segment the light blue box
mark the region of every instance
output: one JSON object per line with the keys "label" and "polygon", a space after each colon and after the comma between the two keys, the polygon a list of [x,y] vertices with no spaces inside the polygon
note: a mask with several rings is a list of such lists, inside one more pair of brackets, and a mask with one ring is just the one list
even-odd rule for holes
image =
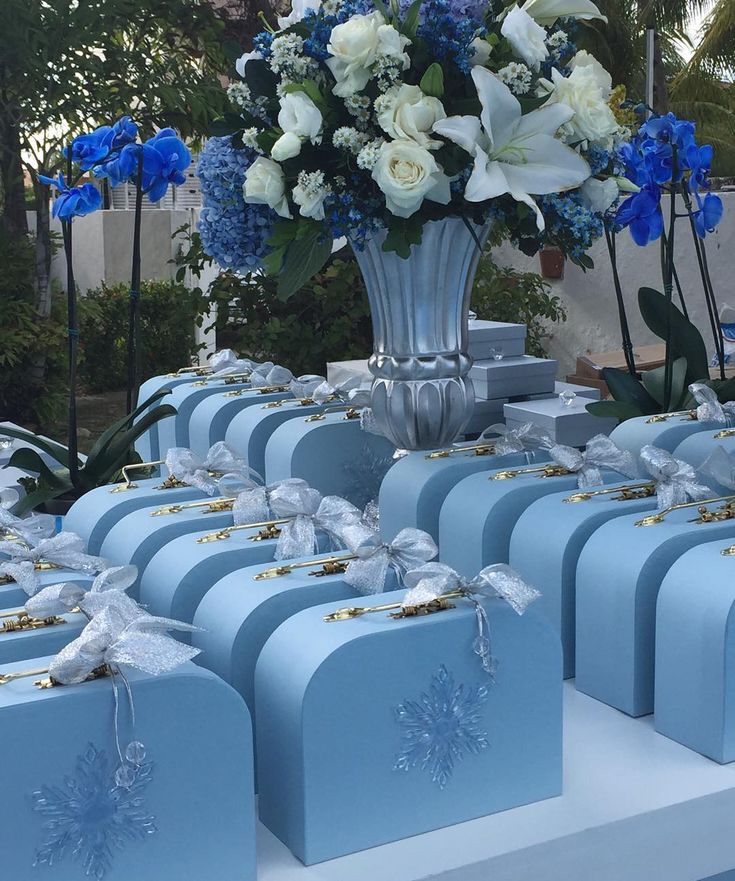
{"label": "light blue box", "polygon": [[[189,447],[202,459],[215,442],[224,440],[233,419],[245,410],[259,407],[268,402],[287,399],[293,397],[287,389],[276,392],[264,392],[259,389],[248,388],[234,396],[226,392],[209,396],[196,405],[191,415],[189,425]],[[238,453],[242,453],[240,447],[233,445]]]}
{"label": "light blue box", "polygon": [[[91,585],[93,578],[69,569],[55,569],[37,572],[40,585],[39,590],[43,587],[50,585],[67,582]],[[15,583],[0,585],[0,609],[12,609],[24,607],[28,597],[24,590]]]}
{"label": "light blue box", "polygon": [[[212,585],[227,574],[257,564],[267,565],[272,562],[277,539],[259,539],[260,529],[256,528],[232,533],[228,539],[201,543],[198,539],[208,536],[210,532],[195,531],[170,540],[153,555],[140,578],[140,601],[151,614],[191,622],[199,604]],[[316,533],[320,549],[327,549],[329,541],[324,533]],[[187,634],[178,634],[185,641],[189,640]]]}
{"label": "light blue box", "polygon": [[681,442],[674,451],[675,457],[689,463],[696,468],[700,467],[719,445],[723,447],[729,455],[735,452],[735,430],[721,428],[717,431],[704,430],[691,435]]}
{"label": "light blue box", "polygon": [[543,593],[533,606],[545,614],[561,635],[564,652],[564,674],[567,679],[575,675],[575,603],[577,562],[583,547],[595,530],[613,518],[634,514],[642,515],[657,508],[656,497],[621,500],[620,490],[636,485],[628,481],[609,484],[600,495],[595,495],[593,489],[584,501],[572,502],[568,500],[582,497],[584,492],[577,490],[549,494],[532,503],[520,516],[510,537],[509,562],[528,582],[539,587]]}
{"label": "light blue box", "polygon": [[548,452],[532,451],[501,456],[478,454],[474,451],[478,443],[457,444],[458,451],[444,458],[431,458],[432,454],[421,451],[411,452],[402,458],[389,470],[382,483],[379,497],[381,534],[386,541],[392,540],[403,528],[412,527],[427,531],[438,543],[440,509],[449,492],[464,478],[475,473],[486,473],[494,469],[520,467],[533,463],[549,462]]}
{"label": "light blue box", "polygon": [[[35,677],[15,681],[0,688],[0,726],[7,743],[13,745],[13,760],[4,764],[0,824],[7,843],[3,857],[5,876],[20,881],[46,875],[54,881],[80,881],[91,852],[106,854],[104,881],[161,881],[169,878],[256,881],[255,817],[251,723],[245,704],[233,690],[213,674],[191,663],[158,678],[126,668],[134,701],[136,727],[132,730],[123,711],[120,715],[124,744],[133,737],[146,746],[145,769],[129,792],[116,787],[114,773],[119,764],[115,746],[113,689],[110,679],[41,690],[33,685]],[[3,672],[47,667],[51,658],[43,657],[3,667]],[[54,865],[32,866],[46,847]],[[41,792],[45,803],[34,801],[34,792]]]}
{"label": "light blue box", "polygon": [[691,507],[674,511],[666,515],[664,521],[648,527],[635,527],[640,518],[636,515],[620,517],[601,526],[590,538],[581,552],[577,569],[576,672],[576,688],[632,716],[648,715],[654,710],[655,625],[657,598],[662,581],[671,567],[682,555],[695,546],[711,541],[735,539],[735,521],[692,523],[697,516],[697,504]]}
{"label": "light blue box", "polygon": [[323,417],[318,421],[308,421],[309,417],[287,420],[272,433],[266,447],[265,460],[266,483],[271,483],[294,477],[301,478],[325,495],[342,496],[360,508],[379,496],[381,481],[393,463],[395,448],[387,438],[362,430],[359,417],[351,420],[343,410],[314,414]]}
{"label": "light blue box", "polygon": [[173,447],[189,447],[189,426],[191,417],[194,410],[203,400],[214,395],[220,395],[226,392],[250,388],[250,384],[245,382],[234,382],[224,379],[203,379],[197,383],[184,385],[174,389],[171,395],[165,401],[177,410],[176,416],[165,419],[158,423],[159,431],[159,458],[165,458],[167,451]]}
{"label": "light blue box", "polygon": [[[503,473],[504,469],[473,474],[460,481],[448,494],[440,510],[439,529],[439,559],[467,577],[472,577],[490,563],[508,563],[511,535],[519,518],[529,505],[546,495],[559,492],[574,492],[577,488],[577,474],[544,477],[543,464],[529,466],[519,466],[523,473],[510,479],[494,479],[494,475]],[[622,475],[606,469],[603,473],[603,482],[607,484],[622,481]],[[526,474],[525,469],[537,469]]]}
{"label": "light blue box", "polygon": [[206,496],[202,491],[194,487],[186,486],[163,490],[159,489],[163,481],[162,476],[148,479],[134,480],[134,488],[114,493],[115,487],[109,485],[96,488],[85,494],[72,506],[65,519],[65,529],[76,533],[87,541],[87,547],[90,554],[99,554],[103,543],[108,533],[122,518],[135,511],[156,504],[161,505],[192,501]]}
{"label": "light blue box", "polygon": [[272,407],[267,404],[250,407],[238,413],[229,424],[224,440],[241,454],[251,468],[261,475],[265,475],[265,452],[268,441],[275,430],[284,423],[292,419],[304,418],[323,411],[328,405],[314,404],[306,405],[295,399],[286,399],[277,407]]}
{"label": "light blue box", "polygon": [[[266,642],[256,666],[255,685],[260,821],[308,865],[561,794],[562,784],[562,661],[558,637],[542,616],[531,610],[520,618],[502,601],[485,600],[494,654],[498,662],[497,681],[493,685],[472,649],[477,627],[474,606],[461,600],[453,610],[398,620],[376,613],[349,621],[325,623],[322,617],[345,603],[332,603],[298,612],[283,623]],[[361,601],[360,605],[400,602],[405,593],[399,591]]]}
{"label": "light blue box", "polygon": [[[137,403],[141,403],[158,392],[170,390],[195,382],[200,378],[192,373],[176,377],[161,375],[150,378],[143,383],[140,388]],[[156,461],[161,458],[160,451],[159,425],[157,422],[136,441],[135,448],[143,461]],[[153,404],[153,407],[170,402],[170,395]],[[149,407],[141,414],[140,419],[153,408]]]}
{"label": "light blue box", "polygon": [[507,404],[504,408],[505,423],[509,429],[517,429],[523,424],[532,423],[545,431],[558,444],[583,448],[594,436],[601,434],[610,434],[619,422],[616,418],[600,417],[589,413],[586,408],[590,402],[589,398],[579,396],[566,405],[557,396],[548,398]]}
{"label": "light blue box", "polygon": [[[56,654],[79,635],[89,621],[82,612],[69,612],[57,617],[64,622],[34,629],[3,632],[2,625],[12,618],[0,617],[0,666],[27,659]],[[23,608],[22,605],[0,610],[5,615]]]}
{"label": "light blue box", "polygon": [[732,623],[735,604],[735,557],[721,553],[731,547],[731,541],[705,542],[685,553],[669,568],[659,591],[656,618],[655,689],[655,728],[662,734],[720,763],[735,762],[735,634]]}
{"label": "light blue box", "polygon": [[116,564],[132,564],[138,566],[139,578],[128,592],[131,597],[138,600],[140,581],[147,566],[153,557],[159,550],[178,537],[204,531],[211,532],[233,525],[232,511],[202,514],[203,509],[184,510],[176,514],[152,517],[152,513],[168,503],[164,498],[159,505],[139,509],[127,515],[117,522],[104,539],[101,550],[102,556]]}
{"label": "light blue box", "polygon": [[722,429],[722,425],[715,422],[700,422],[683,415],[675,415],[662,422],[650,422],[653,417],[643,416],[629,419],[617,426],[609,436],[620,449],[630,451],[637,461],[642,448],[647,445],[652,445],[671,452],[677,448],[686,438],[703,431],[715,432]]}

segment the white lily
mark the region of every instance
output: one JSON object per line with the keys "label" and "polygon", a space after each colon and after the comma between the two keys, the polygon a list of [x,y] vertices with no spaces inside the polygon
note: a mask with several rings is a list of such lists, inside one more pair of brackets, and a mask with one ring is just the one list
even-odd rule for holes
{"label": "white lily", "polygon": [[457,116],[438,121],[433,128],[434,132],[456,143],[474,157],[474,169],[467,183],[464,196],[469,202],[481,202],[508,194],[515,200],[526,204],[535,211],[539,231],[546,229],[543,214],[531,194],[538,196],[561,192],[579,187],[591,176],[590,166],[579,154],[554,136],[558,129],[575,114],[567,105],[552,104],[523,115],[520,103],[507,86],[486,68],[474,67],[471,74],[483,109],[480,118],[469,116]]}
{"label": "white lily", "polygon": [[552,26],[558,18],[567,17],[580,20],[590,20],[597,19],[607,22],[607,17],[603,15],[594,3],[589,0],[526,0],[522,9],[543,26]]}

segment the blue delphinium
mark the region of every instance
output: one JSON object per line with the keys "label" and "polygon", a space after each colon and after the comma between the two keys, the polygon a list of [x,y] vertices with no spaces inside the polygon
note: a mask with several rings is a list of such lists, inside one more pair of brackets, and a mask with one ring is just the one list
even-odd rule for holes
{"label": "blue delphinium", "polygon": [[331,236],[335,239],[347,237],[358,250],[362,250],[368,237],[382,228],[383,224],[379,217],[379,205],[368,200],[361,200],[352,192],[330,193],[324,200],[325,218]]}
{"label": "blue delphinium", "polygon": [[39,175],[39,180],[43,183],[56,189],[59,194],[54,202],[52,212],[53,217],[66,221],[70,221],[75,217],[88,215],[102,207],[102,196],[99,190],[92,184],[88,183],[70,188],[67,184],[63,175],[60,171],[56,178]]}
{"label": "blue delphinium", "polygon": [[471,45],[476,36],[483,36],[486,32],[481,21],[461,12],[455,0],[427,0],[422,7],[423,19],[418,29],[418,34],[426,43],[431,55],[439,61],[452,60],[463,73],[470,74],[474,50]]}
{"label": "blue delphinium", "polygon": [[234,149],[229,137],[209,139],[200,156],[196,172],[201,184],[203,207],[200,214],[199,229],[204,250],[225,269],[247,273],[259,269],[263,258],[269,251],[266,242],[271,234],[274,212],[266,206],[246,204],[243,198],[243,185],[247,170],[257,157],[256,152],[248,148]]}

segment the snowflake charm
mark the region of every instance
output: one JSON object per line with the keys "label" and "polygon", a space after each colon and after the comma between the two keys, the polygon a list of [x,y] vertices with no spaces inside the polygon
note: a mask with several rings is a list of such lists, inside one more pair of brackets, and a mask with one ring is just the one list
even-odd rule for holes
{"label": "snowflake charm", "polygon": [[345,497],[359,508],[364,508],[368,503],[377,499],[383,479],[395,461],[392,456],[379,456],[371,446],[365,443],[356,458],[342,466],[348,478],[344,493]]}
{"label": "snowflake charm", "polygon": [[68,853],[81,862],[85,876],[101,881],[112,866],[115,850],[122,850],[128,842],[142,839],[156,832],[155,818],[145,812],[143,792],[151,781],[153,765],[149,763],[136,767],[130,787],[120,788],[115,781],[115,765],[107,760],[104,751],[99,751],[90,743],[84,753],[77,758],[75,775],[65,777],[62,786],[45,786],[32,794],[33,810],[46,818],[43,826],[47,837],[35,855],[34,866],[46,865],[52,867],[63,860]]}
{"label": "snowflake charm", "polygon": [[429,772],[433,781],[443,790],[451,779],[455,765],[467,754],[478,754],[489,747],[486,731],[481,730],[482,711],[490,690],[482,685],[471,687],[460,684],[456,686],[453,675],[442,665],[432,679],[429,689],[421,695],[418,701],[406,701],[395,708],[395,719],[403,728],[401,749],[394,764],[394,769],[407,771],[417,766]]}

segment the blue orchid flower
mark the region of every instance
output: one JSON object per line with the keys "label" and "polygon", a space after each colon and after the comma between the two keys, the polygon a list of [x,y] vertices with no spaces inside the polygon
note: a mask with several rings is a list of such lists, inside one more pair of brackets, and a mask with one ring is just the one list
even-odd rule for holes
{"label": "blue orchid flower", "polygon": [[119,149],[136,141],[138,136],[138,127],[131,117],[126,115],[117,120],[112,127],[114,137],[112,145],[113,149]]}
{"label": "blue orchid flower", "polygon": [[659,239],[664,232],[664,222],[661,207],[661,189],[654,185],[649,185],[636,194],[627,199],[620,207],[616,216],[616,223],[619,228],[630,228],[631,234],[635,242],[640,246],[646,246],[651,242]]}
{"label": "blue orchid flower", "polygon": [[[112,148],[115,134],[112,126],[101,126],[90,133],[78,136],[71,142],[71,159],[79,164],[82,171],[88,171],[108,157]],[[65,157],[69,158],[69,147],[65,147],[63,152]]]}
{"label": "blue orchid flower", "polygon": [[43,183],[56,189],[59,194],[54,202],[52,212],[53,217],[69,222],[75,217],[91,214],[102,207],[102,196],[100,192],[93,184],[89,183],[70,188],[67,185],[63,174],[59,172],[56,178],[39,175],[39,180]]}
{"label": "blue orchid flower", "polygon": [[116,158],[95,169],[95,176],[108,178],[113,187],[124,181],[134,180],[137,174],[139,158],[143,154],[143,190],[153,202],[159,201],[165,194],[169,185],[181,185],[187,180],[184,173],[191,163],[191,154],[187,147],[178,137],[172,128],[160,130],[153,138],[143,144],[129,144],[124,147]]}
{"label": "blue orchid flower", "polygon": [[714,232],[723,217],[724,211],[724,206],[721,198],[709,192],[703,200],[697,194],[697,199],[699,206],[699,210],[694,213],[695,226],[697,233],[700,238],[704,239],[709,232]]}

